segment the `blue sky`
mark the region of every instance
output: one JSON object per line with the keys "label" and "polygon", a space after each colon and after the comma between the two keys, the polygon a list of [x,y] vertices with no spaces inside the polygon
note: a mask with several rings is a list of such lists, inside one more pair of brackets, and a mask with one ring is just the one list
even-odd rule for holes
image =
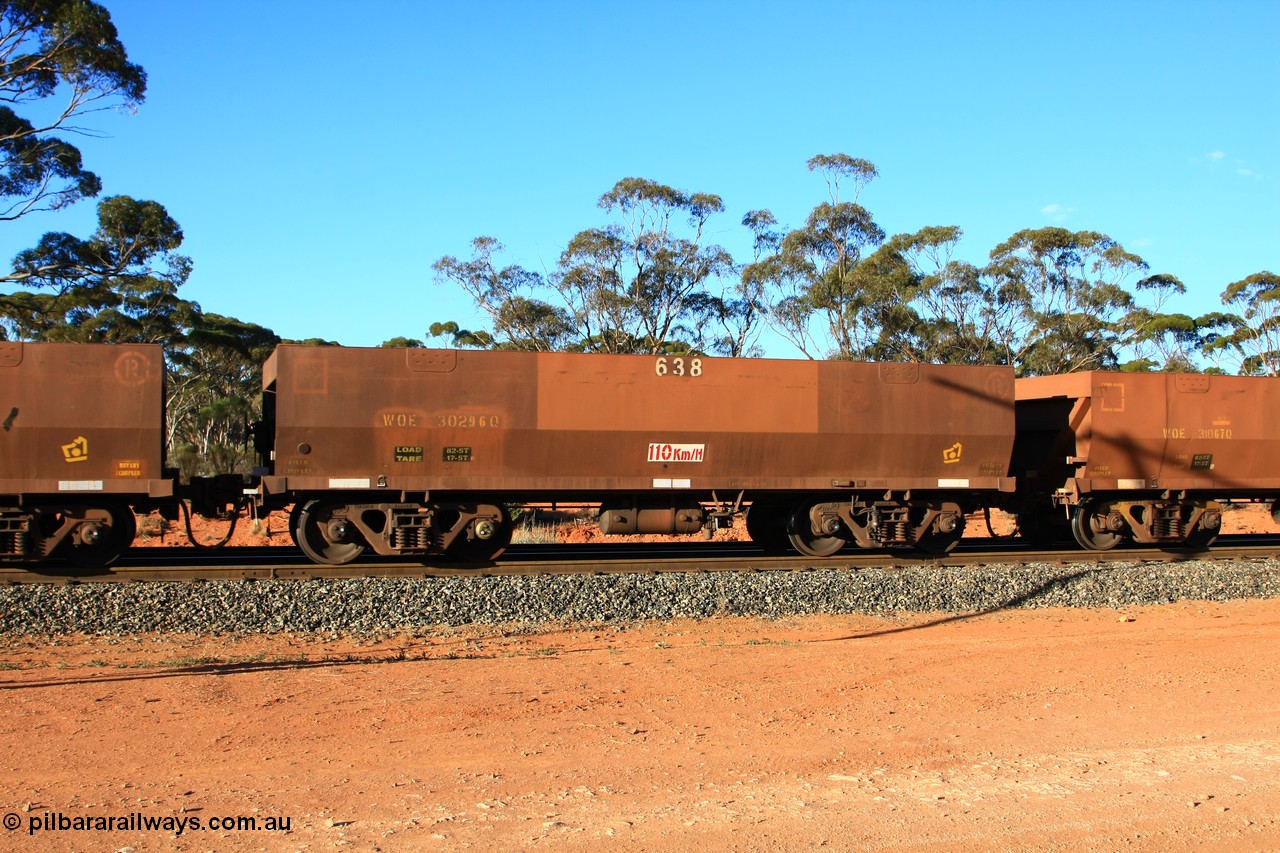
{"label": "blue sky", "polygon": [[[424,337],[431,322],[453,319],[473,328],[485,325],[466,297],[434,282],[430,265],[445,254],[469,257],[472,237],[491,235],[507,246],[505,261],[546,272],[574,233],[606,222],[595,202],[618,180],[631,175],[722,197],[728,211],[712,220],[712,239],[749,260],[750,237],[739,221],[748,210],[768,207],[785,225],[799,225],[827,188],[804,164],[814,154],[841,152],[873,161],[881,175],[860,198],[888,234],[953,223],[966,231],[959,256],[980,265],[993,247],[1020,229],[1050,225],[1105,232],[1191,290],[1175,308],[1191,313],[1214,310],[1225,285],[1260,270],[1280,271],[1280,26],[1280,2],[937,3],[701,2],[385,2],[363,6],[319,0],[105,0],[132,59],[149,72],[148,98],[136,115],[103,114],[91,122],[107,135],[76,142],[111,194],[159,200],[182,225],[195,271],[183,294],[209,310],[268,326],[286,338],[322,337],[350,345],[374,345],[394,336]],[[94,202],[0,226],[0,260],[6,261],[51,229],[87,235],[94,225]],[[785,342],[766,341],[770,356],[798,356]]]}

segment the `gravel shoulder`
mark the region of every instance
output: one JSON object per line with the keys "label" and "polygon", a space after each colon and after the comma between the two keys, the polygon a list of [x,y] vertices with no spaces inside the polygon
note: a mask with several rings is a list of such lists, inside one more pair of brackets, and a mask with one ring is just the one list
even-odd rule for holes
{"label": "gravel shoulder", "polygon": [[735,616],[782,617],[829,614],[889,615],[906,612],[972,613],[1043,607],[1123,607],[1186,601],[1280,598],[1280,559],[1225,562],[1121,563],[1074,565],[1009,564],[969,567],[912,566],[908,568],[745,573],[568,575],[183,583],[23,585],[0,588],[0,634],[263,633],[291,632],[372,635],[472,624],[497,625],[629,624],[636,621]]}

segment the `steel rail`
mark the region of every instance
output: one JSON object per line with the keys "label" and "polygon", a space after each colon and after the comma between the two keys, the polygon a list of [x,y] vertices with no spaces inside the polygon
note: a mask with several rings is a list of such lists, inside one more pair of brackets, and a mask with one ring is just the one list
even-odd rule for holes
{"label": "steel rail", "polygon": [[1195,560],[1226,561],[1280,559],[1280,539],[1274,536],[1240,536],[1221,539],[1222,544],[1206,550],[1180,549],[1122,548],[1106,551],[1071,549],[1034,550],[1014,545],[971,545],[941,556],[882,551],[868,552],[851,550],[828,558],[768,554],[750,543],[709,543],[683,546],[666,543],[512,546],[498,562],[479,564],[410,561],[367,557],[343,566],[318,565],[287,548],[230,548],[194,553],[190,547],[132,549],[110,570],[87,571],[65,564],[48,563],[37,567],[0,566],[0,584],[64,584],[68,583],[369,578],[483,577],[582,574],[682,573],[898,569],[922,566],[956,568],[998,564],[1101,565],[1112,563],[1175,563]]}

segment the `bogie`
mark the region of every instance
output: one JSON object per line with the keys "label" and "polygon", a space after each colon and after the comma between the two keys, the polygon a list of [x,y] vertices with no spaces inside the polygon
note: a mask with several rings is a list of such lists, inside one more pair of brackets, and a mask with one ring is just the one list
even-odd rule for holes
{"label": "bogie", "polygon": [[1096,498],[1081,502],[1071,513],[1071,527],[1073,535],[1082,547],[1092,550],[1108,550],[1128,541],[1145,545],[1164,545],[1193,548],[1206,548],[1216,539],[1222,523],[1222,505],[1213,501],[1189,499],[1178,501],[1164,499],[1130,500]]}
{"label": "bogie", "polygon": [[307,497],[300,501],[291,515],[291,529],[296,544],[314,562],[341,566],[354,560],[367,550],[381,556],[443,557],[461,562],[487,562],[497,558],[510,543],[513,527],[505,507],[489,503],[394,504],[388,503],[346,503],[326,497]]}

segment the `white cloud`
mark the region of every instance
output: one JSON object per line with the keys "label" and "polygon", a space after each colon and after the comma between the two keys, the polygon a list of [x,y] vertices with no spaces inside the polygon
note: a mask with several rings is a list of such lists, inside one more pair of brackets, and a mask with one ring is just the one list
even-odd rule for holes
{"label": "white cloud", "polygon": [[1206,161],[1210,168],[1215,171],[1220,167],[1230,168],[1233,173],[1241,177],[1259,180],[1270,180],[1267,176],[1254,168],[1253,164],[1237,157],[1229,156],[1224,150],[1215,150],[1204,155],[1203,161],[1199,157],[1192,161],[1194,163]]}
{"label": "white cloud", "polygon": [[1056,203],[1052,203],[1040,209],[1040,213],[1052,221],[1059,222],[1065,221],[1070,215],[1075,212],[1075,208],[1066,207]]}

